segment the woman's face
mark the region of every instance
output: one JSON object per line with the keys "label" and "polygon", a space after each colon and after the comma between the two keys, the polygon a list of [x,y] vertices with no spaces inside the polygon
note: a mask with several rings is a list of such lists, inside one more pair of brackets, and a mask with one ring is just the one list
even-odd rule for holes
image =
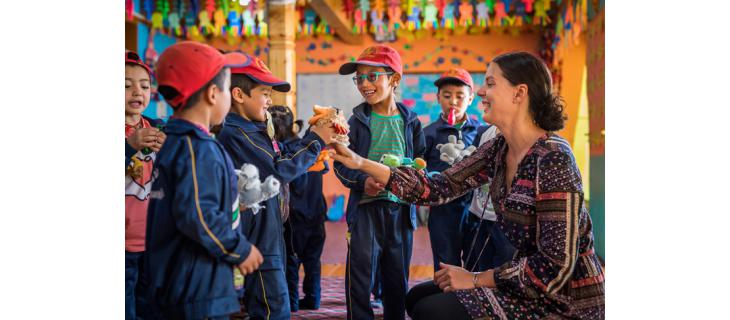
{"label": "woman's face", "polygon": [[485,74],[485,85],[478,90],[477,94],[481,99],[481,104],[484,110],[482,119],[488,123],[499,126],[509,123],[516,117],[518,111],[518,106],[515,102],[515,96],[517,92],[517,87],[512,85],[507,79],[503,77],[501,69],[496,63],[490,63]]}

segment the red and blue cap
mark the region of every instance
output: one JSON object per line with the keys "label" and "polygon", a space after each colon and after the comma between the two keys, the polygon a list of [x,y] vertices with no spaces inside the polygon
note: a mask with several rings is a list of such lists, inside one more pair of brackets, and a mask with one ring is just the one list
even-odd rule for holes
{"label": "red and blue cap", "polygon": [[[225,55],[228,60],[238,64],[234,66],[231,66],[231,74],[242,74],[247,76],[257,83],[264,85],[271,86],[273,90],[281,92],[289,92],[291,89],[291,84],[276,77],[273,74],[263,61],[256,57],[251,57],[241,52],[232,52],[225,54]],[[243,62],[247,60],[247,64]]]}
{"label": "red and blue cap", "polygon": [[208,45],[193,41],[183,41],[174,44],[166,49],[160,56],[156,68],[156,74],[159,87],[166,86],[170,87],[176,90],[178,94],[171,98],[166,100],[174,109],[183,106],[191,96],[209,82],[225,67],[236,66],[236,61],[230,61],[220,52],[216,49]]}
{"label": "red and blue cap", "polygon": [[363,51],[356,61],[343,64],[339,69],[339,74],[344,75],[355,73],[358,65],[364,65],[382,67],[389,67],[397,73],[402,75],[403,69],[400,54],[394,48],[384,45],[378,45],[369,47]]}

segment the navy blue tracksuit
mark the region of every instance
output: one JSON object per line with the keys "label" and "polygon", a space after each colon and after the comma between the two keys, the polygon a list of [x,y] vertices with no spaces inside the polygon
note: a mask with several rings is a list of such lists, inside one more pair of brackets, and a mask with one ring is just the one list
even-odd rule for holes
{"label": "navy blue tracksuit", "polygon": [[[349,234],[346,276],[346,301],[349,320],[373,319],[374,315],[370,303],[370,295],[372,291],[378,262],[381,268],[384,315],[385,319],[403,319],[405,315],[405,297],[408,287],[409,268],[412,248],[412,233],[416,226],[416,215],[415,204],[400,204],[383,200],[378,200],[360,205],[359,203],[363,195],[365,181],[368,175],[358,170],[351,170],[339,163],[335,163],[335,172],[338,178],[350,191],[347,208],[347,219]],[[362,103],[353,109],[353,115],[348,121],[350,128],[350,148],[360,156],[367,157],[371,142],[370,119],[372,108],[366,103]],[[403,119],[406,148],[405,157],[413,158],[422,156],[425,150],[425,141],[421,124],[416,114],[400,103],[396,104]]]}
{"label": "navy blue tracksuit", "polygon": [[[289,298],[285,273],[285,251],[283,225],[281,214],[282,198],[278,196],[265,201],[265,208],[255,214],[249,209],[241,213],[241,228],[243,233],[262,253],[264,261],[257,271],[245,277],[245,286],[244,303],[252,319],[289,319],[290,311]],[[301,175],[315,162],[324,143],[315,133],[309,133],[301,140],[286,144],[277,143],[278,153],[274,148],[272,140],[267,134],[265,122],[253,122],[233,113],[228,113],[224,125],[217,137],[231,157],[236,168],[240,168],[245,163],[253,164],[258,168],[261,181],[273,174],[284,185]]]}
{"label": "navy blue tracksuit", "polygon": [[[430,207],[428,222],[429,233],[434,263],[434,270],[439,270],[439,261],[456,266],[461,266],[462,250],[467,252],[468,248],[463,248],[463,225],[469,213],[468,209],[473,194],[470,192],[446,204]],[[426,150],[425,159],[427,163],[427,170],[441,172],[449,168],[448,164],[440,159],[440,151],[435,147],[439,144],[448,143],[448,136],[453,135],[463,141],[466,146],[470,146],[475,138],[479,124],[477,120],[468,118],[460,130],[449,124],[441,117],[423,129],[426,142]]]}
{"label": "navy blue tracksuit", "polygon": [[143,271],[149,281],[148,298],[157,318],[174,319],[199,319],[226,316],[239,311],[240,307],[233,283],[233,268],[244,261],[250,253],[251,245],[237,228],[238,216],[238,202],[237,179],[230,159],[222,146],[208,133],[194,124],[181,119],[172,118],[167,124],[165,131],[167,137],[154,163],[153,178],[147,222],[145,254],[143,258]]}
{"label": "navy blue tracksuit", "polygon": [[298,287],[299,281],[299,268],[302,264],[304,268],[304,279],[302,285],[305,296],[302,301],[301,307],[311,309],[319,309],[321,289],[320,283],[321,277],[321,265],[320,261],[325,241],[325,226],[327,206],[323,193],[323,175],[329,171],[329,163],[325,162],[325,169],[318,172],[309,172],[300,176],[290,183],[291,196],[290,201],[290,216],[284,227],[287,251],[287,267],[286,274],[289,291],[290,304],[292,311],[296,311],[300,308]]}

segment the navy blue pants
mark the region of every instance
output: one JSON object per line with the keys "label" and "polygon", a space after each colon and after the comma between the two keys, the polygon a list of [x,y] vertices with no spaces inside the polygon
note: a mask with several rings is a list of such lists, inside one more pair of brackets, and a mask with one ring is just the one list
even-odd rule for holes
{"label": "navy blue pants", "polygon": [[322,214],[312,217],[307,217],[300,212],[292,210],[288,220],[284,225],[284,231],[287,250],[287,260],[286,275],[288,286],[290,307],[292,312],[299,310],[299,292],[298,288],[299,278],[299,267],[303,264],[304,272],[304,277],[302,285],[305,296],[303,300],[308,306],[315,309],[319,308],[321,293],[321,264],[320,260],[325,242],[326,233],[324,224],[326,217]]}
{"label": "navy blue pants", "polygon": [[358,206],[358,216],[352,218],[348,226],[350,238],[348,244],[348,253],[346,269],[346,292],[347,320],[374,319],[374,314],[370,304],[370,297],[373,289],[378,262],[380,263],[382,283],[382,292],[384,319],[405,319],[405,297],[408,287],[409,268],[412,250],[412,235],[414,227],[410,218],[410,206],[398,204],[386,201],[375,201]]}
{"label": "navy blue pants", "polygon": [[145,296],[145,287],[147,282],[140,271],[141,261],[144,252],[129,252],[125,251],[125,319],[130,320],[130,319],[135,320],[138,318],[144,319],[147,312],[147,307]]}
{"label": "navy blue pants", "polygon": [[[244,288],[245,292],[243,300],[251,320],[279,320],[290,319],[291,315],[286,279],[283,267],[283,263],[279,260],[281,267],[268,270],[258,270],[250,274],[245,277]],[[270,256],[265,256],[264,259],[271,258]]]}
{"label": "navy blue pants", "polygon": [[465,206],[461,198],[440,206],[433,206],[430,208],[428,220],[429,235],[434,263],[434,271],[439,270],[439,262],[457,266],[461,266],[461,258],[463,250],[467,250],[463,247],[464,241],[463,225],[468,214],[468,210]]}
{"label": "navy blue pants", "polygon": [[[516,250],[506,238],[504,234],[494,221],[483,220],[480,228],[479,224],[481,219],[473,214],[469,213],[464,226],[464,248],[463,259],[465,263],[464,267],[468,270],[475,272],[480,271],[485,271],[499,266],[512,259]],[[473,248],[471,248],[473,242]]]}

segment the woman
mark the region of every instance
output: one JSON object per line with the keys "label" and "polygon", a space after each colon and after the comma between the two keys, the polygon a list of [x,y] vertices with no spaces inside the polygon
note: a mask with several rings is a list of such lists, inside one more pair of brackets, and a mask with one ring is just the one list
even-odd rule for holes
{"label": "woman", "polygon": [[420,284],[411,289],[407,298],[407,311],[413,319],[526,319],[571,317],[585,319],[604,318],[604,273],[594,250],[591,220],[584,205],[581,178],[568,143],[553,132],[564,127],[561,99],[553,94],[550,74],[544,63],[530,53],[518,52],[499,55],[489,65],[486,74],[485,86],[478,91],[484,109],[484,119],[498,127],[502,134],[483,145],[469,157],[443,172],[430,177],[421,171],[406,167],[391,169],[381,164],[364,159],[338,144],[333,158],[348,167],[366,172],[402,200],[422,205],[438,205],[446,203],[483,184],[491,182],[490,194],[497,216],[498,225],[517,250],[513,260],[497,268],[473,274],[460,267],[445,265],[434,275],[434,280]]}

